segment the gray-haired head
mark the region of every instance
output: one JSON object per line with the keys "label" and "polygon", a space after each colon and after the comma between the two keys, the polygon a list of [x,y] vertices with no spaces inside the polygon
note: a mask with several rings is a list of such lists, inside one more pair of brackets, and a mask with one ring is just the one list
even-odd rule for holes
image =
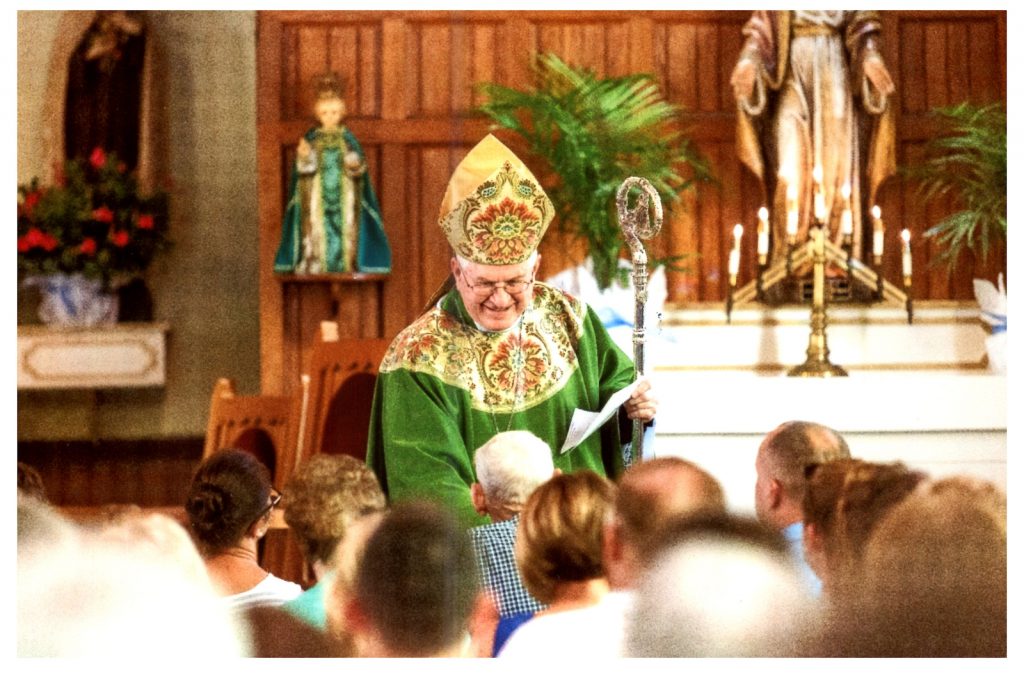
{"label": "gray-haired head", "polygon": [[477,479],[489,501],[497,502],[508,508],[519,509],[538,486],[551,478],[554,468],[551,451],[548,444],[529,431],[518,430],[498,433],[477,450],[474,457]]}

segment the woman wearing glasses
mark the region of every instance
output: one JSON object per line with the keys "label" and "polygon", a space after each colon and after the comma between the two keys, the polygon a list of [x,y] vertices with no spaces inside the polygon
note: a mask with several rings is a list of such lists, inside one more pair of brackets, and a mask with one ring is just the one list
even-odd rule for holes
{"label": "woman wearing glasses", "polygon": [[474,481],[473,452],[496,434],[514,429],[531,431],[552,447],[554,466],[566,473],[588,468],[603,476],[616,477],[624,466],[622,443],[629,440],[617,424],[628,419],[652,420],[657,406],[645,380],[621,408],[620,420],[613,419],[578,445],[562,451],[575,409],[599,412],[614,393],[634,381],[633,361],[614,344],[594,312],[579,300],[536,280],[541,259],[537,249],[555,209],[526,165],[496,138],[488,135],[463,159],[452,176],[440,210],[440,226],[451,247],[451,288],[434,306],[397,336],[380,366],[371,418],[367,459],[392,501],[421,497],[442,501],[470,527],[488,522],[473,509],[469,488]]}
{"label": "woman wearing glasses", "polygon": [[303,591],[299,585],[276,577],[259,566],[257,545],[268,529],[273,511],[282,497],[272,486],[268,469],[250,453],[235,449],[223,449],[207,457],[198,468],[189,489],[186,504],[190,531],[205,562],[208,574],[215,587],[233,609],[240,610],[259,605],[280,605],[298,596]]}

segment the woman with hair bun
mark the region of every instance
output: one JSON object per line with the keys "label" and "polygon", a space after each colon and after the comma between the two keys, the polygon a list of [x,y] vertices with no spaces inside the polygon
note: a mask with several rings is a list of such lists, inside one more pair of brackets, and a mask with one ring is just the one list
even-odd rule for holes
{"label": "woman with hair bun", "polygon": [[257,545],[268,529],[273,511],[282,497],[272,486],[268,469],[250,453],[235,449],[223,449],[207,457],[196,471],[189,489],[186,504],[190,532],[202,556],[211,580],[217,590],[234,610],[241,610],[258,605],[280,605],[298,596],[303,590],[298,584],[280,579],[259,566]]}

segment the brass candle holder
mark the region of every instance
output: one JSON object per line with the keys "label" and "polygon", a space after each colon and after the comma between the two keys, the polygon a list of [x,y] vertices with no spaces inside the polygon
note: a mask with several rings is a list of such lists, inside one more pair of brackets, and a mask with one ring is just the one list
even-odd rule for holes
{"label": "brass candle holder", "polygon": [[824,245],[825,235],[823,226],[819,223],[814,229],[812,246],[813,274],[813,288],[809,342],[804,363],[790,370],[787,376],[796,377],[839,377],[849,375],[843,368],[830,362],[827,341],[827,306],[825,282],[825,266],[827,262]]}

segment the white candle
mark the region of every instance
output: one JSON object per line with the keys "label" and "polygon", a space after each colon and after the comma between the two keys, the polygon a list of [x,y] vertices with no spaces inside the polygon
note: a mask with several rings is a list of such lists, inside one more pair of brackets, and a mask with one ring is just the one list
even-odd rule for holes
{"label": "white candle", "polygon": [[879,206],[875,205],[872,209],[873,223],[873,254],[877,257],[881,257],[883,252],[884,242],[884,227],[881,215],[881,210]]}
{"label": "white candle", "polygon": [[728,271],[730,278],[730,283],[735,284],[739,269],[740,249],[740,245],[743,229],[742,224],[737,224],[734,228],[734,244],[729,256],[728,265]]}
{"label": "white candle", "polygon": [[841,231],[844,237],[851,237],[853,232],[853,224],[851,207],[850,203],[851,189],[849,182],[843,184],[841,191],[844,207],[841,216]]}
{"label": "white candle", "polygon": [[[815,264],[814,270],[813,296],[812,301],[814,306],[822,306],[824,297],[824,264]],[[824,256],[824,235],[823,228],[819,227],[814,227],[812,231],[813,242],[815,257]]]}
{"label": "white candle", "polygon": [[826,210],[825,199],[823,191],[823,174],[820,166],[815,166],[812,173],[814,184],[814,212],[816,220],[820,223],[824,224],[828,215]]}
{"label": "white candle", "polygon": [[910,278],[912,273],[912,258],[910,246],[910,231],[907,229],[903,229],[901,233],[901,237],[903,241],[902,262],[903,274],[905,278]]}
{"label": "white candle", "polygon": [[767,258],[769,242],[769,213],[766,207],[762,206],[758,211],[757,249],[760,264],[765,264]]}

